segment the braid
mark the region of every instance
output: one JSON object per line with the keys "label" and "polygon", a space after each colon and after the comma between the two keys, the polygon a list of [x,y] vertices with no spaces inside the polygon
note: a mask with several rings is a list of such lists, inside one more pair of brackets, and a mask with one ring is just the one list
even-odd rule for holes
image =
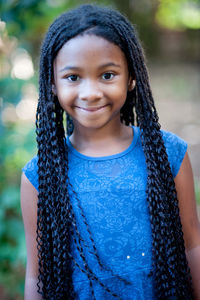
{"label": "braid", "polygon": [[[152,228],[153,242],[153,251],[154,261],[156,268],[156,281],[157,295],[159,299],[168,298],[175,296],[178,299],[190,299],[192,294],[191,289],[191,280],[185,255],[183,236],[181,223],[179,213],[177,197],[174,183],[164,143],[161,136],[157,113],[155,108],[151,91],[148,82],[148,76],[140,47],[135,40],[134,44],[129,41],[128,46],[130,47],[129,51],[132,61],[136,61],[134,72],[136,77],[136,81],[138,93],[138,98],[136,102],[136,110],[138,118],[138,124],[141,130],[143,148],[146,159],[148,173],[147,184],[147,198],[149,205],[150,216]],[[121,36],[128,36],[121,30]]]}
{"label": "braid", "polygon": [[[131,58],[136,62],[134,71],[135,73],[138,92],[138,98],[136,102],[136,110],[138,118],[138,124],[141,130],[143,147],[146,159],[148,173],[147,184],[147,198],[149,205],[150,216],[152,228],[153,240],[153,251],[154,261],[156,268],[156,281],[157,295],[159,299],[174,297],[178,299],[190,299],[192,294],[191,289],[191,280],[185,255],[183,236],[181,223],[179,213],[178,204],[175,186],[162,136],[159,130],[160,126],[158,122],[158,116],[155,108],[151,91],[148,82],[148,76],[140,47],[136,42],[134,43],[129,43]],[[122,35],[125,33],[122,30]]]}
{"label": "braid", "polygon": [[[147,188],[146,192],[152,231],[152,238],[153,266],[155,270],[155,276],[156,290],[158,299],[192,299],[191,280],[185,253],[182,229],[175,186],[161,132],[157,114],[151,90],[143,52],[133,27],[121,14],[113,10],[91,5],[84,5],[67,13],[62,14],[50,27],[41,49],[39,89],[39,99],[36,117],[36,129],[38,148],[38,163],[39,185],[37,224],[37,240],[39,271],[38,284],[38,291],[44,299],[75,299],[76,297],[72,281],[72,270],[74,265],[87,276],[90,286],[91,298],[95,299],[93,282],[97,283],[107,292],[115,298],[121,298],[109,288],[95,275],[86,259],[85,251],[88,247],[89,253],[94,256],[100,267],[127,284],[126,280],[113,274],[112,270],[101,261],[83,209],[69,178],[68,150],[63,123],[63,111],[56,96],[52,94],[53,68],[53,62],[58,52],[69,39],[81,34],[93,34],[102,37],[119,46],[126,56],[130,75],[137,80],[135,90],[127,93],[127,99],[121,110],[121,121],[127,125],[132,125],[136,122],[140,128],[142,145],[147,165]],[[78,208],[92,245],[92,249],[87,245],[79,230],[78,224],[71,201],[69,190],[71,190],[78,204]],[[67,113],[66,118],[68,136],[73,132],[73,123],[71,118]],[[81,264],[75,258],[71,250],[71,242],[73,242],[80,256]]]}

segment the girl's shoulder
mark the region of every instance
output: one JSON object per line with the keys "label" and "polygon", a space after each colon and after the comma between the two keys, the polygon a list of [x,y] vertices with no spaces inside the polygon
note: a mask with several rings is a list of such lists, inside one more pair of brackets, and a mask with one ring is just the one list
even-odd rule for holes
{"label": "girl's shoulder", "polygon": [[27,163],[22,169],[23,172],[31,183],[36,189],[37,191],[38,189],[38,164],[37,166],[38,158],[36,154],[31,160],[27,162]]}
{"label": "girl's shoulder", "polygon": [[164,143],[168,157],[169,161],[172,171],[173,177],[176,177],[180,168],[182,162],[186,153],[188,145],[187,146],[187,142],[175,134],[171,132],[163,130],[161,130],[162,135]]}

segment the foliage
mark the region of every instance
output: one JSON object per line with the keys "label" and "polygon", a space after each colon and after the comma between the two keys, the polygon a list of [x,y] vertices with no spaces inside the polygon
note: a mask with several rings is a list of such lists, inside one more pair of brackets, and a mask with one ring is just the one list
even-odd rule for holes
{"label": "foliage", "polygon": [[174,29],[183,30],[187,28],[190,29],[200,29],[200,5],[198,0],[162,0],[158,1],[160,2],[156,15],[156,19],[159,24],[164,27],[170,29]]}
{"label": "foliage", "polygon": [[[0,123],[0,241],[0,287],[3,286],[10,298],[8,299],[19,299],[23,297],[24,279],[24,268],[26,260],[25,240],[20,205],[20,190],[19,192],[21,169],[25,164],[36,152],[36,148],[34,128],[34,115],[29,115],[29,110],[34,112],[34,108],[37,98],[37,79],[38,57],[41,40],[48,26],[58,14],[81,3],[88,2],[93,2],[112,5],[117,7],[131,18],[141,27],[140,32],[145,43],[149,51],[150,47],[154,52],[157,47],[156,33],[154,21],[154,13],[157,17],[157,21],[160,25],[163,19],[162,25],[167,27],[169,18],[173,18],[174,13],[177,17],[179,12],[182,8],[181,3],[193,3],[197,8],[197,0],[190,1],[182,0],[161,0],[156,14],[153,2],[145,0],[135,1],[114,0],[94,1],[72,0],[23,0],[19,1],[13,0],[6,1],[0,0],[0,7],[1,18],[0,27],[0,88],[1,92],[0,99],[1,116]],[[25,68],[23,77],[19,77],[19,70],[13,70],[17,60],[24,58],[29,64],[33,64],[34,72],[27,75]],[[176,28],[181,25],[183,29],[189,26],[178,18],[175,24]],[[200,186],[197,185],[196,191],[197,197],[200,205]],[[22,72],[24,64],[20,66]],[[17,110],[20,106],[21,114]],[[0,298],[2,298],[1,292],[0,288]],[[34,106],[29,108],[29,104]]]}
{"label": "foliage", "polygon": [[0,266],[1,264],[0,273],[0,284],[6,287],[9,292],[10,296],[16,297],[18,295],[23,295],[24,283],[24,267],[26,258],[25,243],[24,231],[21,214],[19,189],[21,169],[24,164],[29,160],[36,150],[33,146],[34,134],[34,130],[30,125],[16,124],[14,126],[10,124],[8,128],[4,128],[4,134],[0,137],[1,153],[4,158],[4,162],[0,166],[1,185],[0,194],[1,198],[0,215]]}

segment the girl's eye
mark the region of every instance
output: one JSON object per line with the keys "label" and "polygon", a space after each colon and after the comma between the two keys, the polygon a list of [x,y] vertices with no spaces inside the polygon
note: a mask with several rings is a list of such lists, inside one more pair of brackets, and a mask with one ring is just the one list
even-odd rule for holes
{"label": "girl's eye", "polygon": [[66,77],[69,81],[75,82],[75,81],[79,80],[79,76],[77,75],[70,75]]}
{"label": "girl's eye", "polygon": [[106,80],[110,80],[114,78],[112,77],[116,76],[114,74],[110,72],[107,72],[103,74],[102,77],[102,78]]}

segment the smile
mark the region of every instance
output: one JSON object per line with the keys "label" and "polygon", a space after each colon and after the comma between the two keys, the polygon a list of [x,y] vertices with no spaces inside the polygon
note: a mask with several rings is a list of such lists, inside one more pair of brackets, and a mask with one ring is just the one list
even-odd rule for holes
{"label": "smile", "polygon": [[76,106],[74,107],[80,109],[85,111],[92,112],[98,111],[106,107],[108,105],[103,105],[105,106],[95,107],[87,107],[87,108]]}

